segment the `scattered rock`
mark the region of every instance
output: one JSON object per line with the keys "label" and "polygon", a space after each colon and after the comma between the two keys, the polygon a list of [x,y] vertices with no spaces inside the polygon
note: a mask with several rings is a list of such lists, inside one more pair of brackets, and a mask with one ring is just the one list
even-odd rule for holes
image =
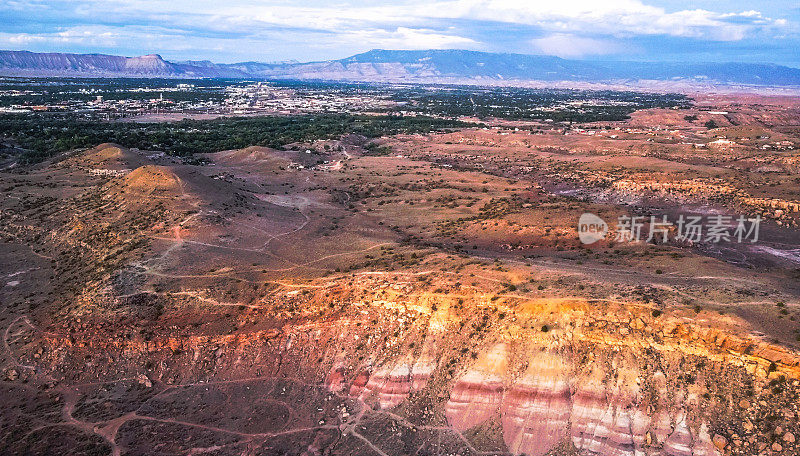
{"label": "scattered rock", "polygon": [[16,381],[19,377],[19,372],[15,369],[8,369],[6,372],[6,378],[11,381]]}
{"label": "scattered rock", "polygon": [[138,376],[137,374],[137,379],[138,383],[148,388],[152,388],[152,383],[150,379],[145,375],[143,374],[139,374]]}
{"label": "scattered rock", "polygon": [[724,449],[727,445],[727,439],[723,436],[719,434],[715,434],[712,439],[713,444],[720,450],[724,450]]}

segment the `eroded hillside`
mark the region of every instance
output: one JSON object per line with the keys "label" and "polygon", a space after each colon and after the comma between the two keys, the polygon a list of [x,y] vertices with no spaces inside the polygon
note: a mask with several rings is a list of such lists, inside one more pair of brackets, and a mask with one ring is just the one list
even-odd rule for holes
{"label": "eroded hillside", "polygon": [[[797,140],[796,124],[771,125],[751,107],[719,130],[704,129],[666,109],[645,112],[592,134],[516,127],[382,138],[373,146],[357,135],[276,149],[256,147],[207,155],[201,164],[107,144],[32,167],[0,174],[5,197],[2,206],[2,397],[0,448],[7,454],[549,454],[648,455],[797,454],[800,365],[797,340],[798,316],[797,227],[796,150],[775,149]],[[674,211],[685,207],[763,215],[765,244],[714,250],[700,245],[601,242],[584,247],[574,227],[581,213],[591,212],[609,220],[645,209]],[[655,116],[670,128],[647,129]],[[796,109],[779,112],[796,123]]]}

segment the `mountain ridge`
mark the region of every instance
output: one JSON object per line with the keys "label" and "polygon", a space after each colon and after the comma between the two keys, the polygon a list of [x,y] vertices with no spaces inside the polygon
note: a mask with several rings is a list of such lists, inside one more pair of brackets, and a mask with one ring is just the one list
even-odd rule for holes
{"label": "mountain ridge", "polygon": [[584,83],[604,83],[626,81],[656,81],[664,83],[693,82],[713,85],[800,86],[800,69],[772,64],[605,61],[587,61],[564,59],[558,57],[507,53],[493,53],[465,50],[392,50],[375,49],[341,59],[300,63],[295,61],[268,63],[250,61],[220,65],[203,59],[172,63],[156,54],[133,57],[99,54],[38,53],[27,51],[0,51],[0,75],[9,76],[142,77],[185,78],[211,78],[215,77],[349,81],[356,82],[473,83],[510,85],[536,81],[546,83],[569,81]]}

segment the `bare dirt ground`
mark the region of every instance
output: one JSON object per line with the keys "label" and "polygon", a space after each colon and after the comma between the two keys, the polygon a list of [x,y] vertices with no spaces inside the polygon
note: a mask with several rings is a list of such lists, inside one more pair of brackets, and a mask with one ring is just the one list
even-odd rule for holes
{"label": "bare dirt ground", "polygon": [[[2,365],[0,447],[4,454],[510,454],[797,454],[798,427],[800,282],[799,181],[800,115],[796,99],[749,97],[699,98],[693,109],[637,111],[628,122],[575,126],[497,122],[491,128],[378,139],[390,151],[372,156],[362,138],[208,154],[210,164],[199,166],[157,154],[106,145],[12,173],[0,173],[4,197],[0,209]],[[614,222],[621,215],[713,213],[764,217],[761,242],[751,245],[600,242],[586,247],[579,242],[575,225],[584,211]]]}

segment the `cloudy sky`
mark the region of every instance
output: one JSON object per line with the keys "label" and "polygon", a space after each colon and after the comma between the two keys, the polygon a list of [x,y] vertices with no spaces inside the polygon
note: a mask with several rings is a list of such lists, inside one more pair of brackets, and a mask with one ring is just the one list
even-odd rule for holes
{"label": "cloudy sky", "polygon": [[158,53],[170,60],[206,59],[218,62],[298,60],[302,61],[340,58],[371,49],[459,49],[553,55],[567,58],[628,60],[770,62],[800,67],[800,3],[796,0],[749,1],[737,0],[424,0],[359,2],[346,0],[317,1],[195,0],[0,0],[0,49],[29,50],[40,52],[92,52],[131,55]]}

